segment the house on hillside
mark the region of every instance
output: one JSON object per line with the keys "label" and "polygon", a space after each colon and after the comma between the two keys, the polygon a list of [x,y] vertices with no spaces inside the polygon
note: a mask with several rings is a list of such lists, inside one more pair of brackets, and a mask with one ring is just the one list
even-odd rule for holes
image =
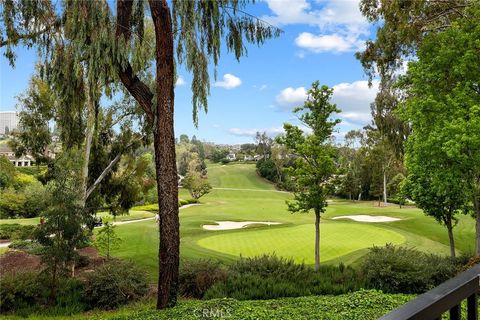
{"label": "house on hillside", "polygon": [[33,157],[29,155],[25,155],[20,157],[16,157],[14,152],[11,149],[6,143],[2,143],[1,145],[0,143],[0,156],[3,156],[7,158],[14,166],[19,167],[29,167],[33,165],[34,163],[34,159]]}
{"label": "house on hillside", "polygon": [[236,160],[236,156],[235,153],[229,153],[226,157],[227,160],[232,161]]}

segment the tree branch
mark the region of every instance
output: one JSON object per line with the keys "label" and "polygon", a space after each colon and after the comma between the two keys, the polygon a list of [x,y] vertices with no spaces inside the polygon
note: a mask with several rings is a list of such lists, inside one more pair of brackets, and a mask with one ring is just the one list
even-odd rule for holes
{"label": "tree branch", "polygon": [[[153,111],[153,104],[152,100],[154,96],[149,87],[143,82],[134,73],[130,63],[127,63],[126,67],[118,66],[118,73],[120,79],[126,88],[139,103],[147,115],[147,119],[153,124],[155,117]],[[132,12],[133,2],[132,0],[117,0],[117,13],[116,36],[117,40],[122,37],[127,43],[130,38],[131,34],[130,22]]]}
{"label": "tree branch", "polygon": [[109,164],[103,171],[93,184],[87,189],[85,199],[88,199],[91,194],[102,181],[105,177],[111,170],[116,163],[120,160],[122,153],[119,153]]}

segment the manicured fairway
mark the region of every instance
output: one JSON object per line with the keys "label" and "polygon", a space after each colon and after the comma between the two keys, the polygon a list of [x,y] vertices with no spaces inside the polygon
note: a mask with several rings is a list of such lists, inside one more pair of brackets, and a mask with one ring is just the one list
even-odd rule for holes
{"label": "manicured fairway", "polygon": [[[214,188],[211,193],[201,199],[200,205],[180,210],[181,260],[190,259],[216,259],[226,262],[239,258],[240,254],[247,256],[274,252],[278,255],[293,258],[297,261],[312,264],[314,257],[314,214],[290,214],[284,201],[292,198],[291,194],[277,191],[272,184],[258,177],[253,164],[230,164],[225,166],[221,165],[209,165],[208,169],[210,182]],[[401,244],[428,252],[447,255],[449,251],[447,234],[444,228],[415,208],[378,207],[372,202],[356,202],[340,200],[332,200],[322,217],[321,228],[321,259],[327,263],[357,263],[372,245],[383,245],[387,243]],[[143,266],[148,270],[152,280],[156,278],[158,265],[158,228],[153,220],[117,226],[117,232],[123,240],[122,246],[114,251],[115,256],[131,260]],[[460,216],[455,232],[457,247],[461,252],[469,252],[473,244],[474,220],[467,216]],[[206,231],[201,226],[215,221],[277,221],[282,225],[263,226],[257,225],[238,230],[220,231]],[[331,220],[336,216],[361,214],[387,216],[400,218],[400,221],[384,223],[365,223],[346,220]],[[185,190],[180,190],[180,194],[185,194]]]}
{"label": "manicured fairway", "polygon": [[[314,214],[290,214],[284,201],[292,199],[292,194],[277,191],[272,184],[256,175],[254,164],[235,163],[226,165],[208,164],[209,179],[214,189],[207,195],[200,199],[201,205],[180,209],[181,262],[187,259],[214,259],[228,263],[239,258],[240,254],[248,256],[275,252],[278,256],[290,257],[312,265],[314,257]],[[398,206],[378,207],[374,202],[334,200],[329,205],[321,220],[321,258],[323,262],[334,264],[342,262],[346,264],[358,263],[372,245],[383,245],[387,243],[401,244],[410,247],[414,247],[426,252],[446,255],[449,253],[447,232],[445,228],[416,208],[399,208]],[[113,251],[114,256],[130,260],[144,267],[152,280],[156,280],[158,267],[158,227],[153,219],[144,221],[116,226],[116,230],[122,241],[121,246]],[[454,232],[458,253],[472,253],[474,246],[474,218],[460,214]],[[212,224],[216,221],[267,221],[278,222],[282,224],[269,226],[255,225],[238,230],[220,231],[209,231],[202,228],[203,224]],[[380,223],[368,223],[345,220],[335,220],[331,218],[346,215],[377,215],[399,218],[399,221]],[[133,208],[130,215],[117,217],[117,221],[151,217],[153,213]],[[0,224],[5,223],[38,224],[38,218],[0,220]],[[185,190],[179,189],[180,198],[187,199],[189,193]],[[106,212],[99,215],[106,216]]]}
{"label": "manicured fairway", "polygon": [[[305,224],[299,226],[284,228],[263,227],[259,229],[244,230],[207,237],[199,240],[198,244],[206,248],[224,253],[238,256],[239,255],[250,257],[268,253],[273,253],[286,258],[291,258],[298,262],[304,262],[308,264],[314,264],[314,225]],[[387,243],[400,244],[405,243],[405,237],[396,232],[365,224],[361,225],[338,222],[324,223],[321,227],[321,261],[326,261],[337,258],[358,250],[371,247],[375,245],[379,246]]]}

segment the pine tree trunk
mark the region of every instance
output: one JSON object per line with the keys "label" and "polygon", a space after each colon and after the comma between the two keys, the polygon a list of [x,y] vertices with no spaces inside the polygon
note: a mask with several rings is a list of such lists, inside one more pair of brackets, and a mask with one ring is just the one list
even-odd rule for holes
{"label": "pine tree trunk", "polygon": [[315,271],[318,271],[320,267],[320,212],[317,210],[315,210]]}
{"label": "pine tree trunk", "polygon": [[451,219],[448,219],[446,225],[448,233],[450,248],[450,254],[452,258],[456,257],[455,248],[455,242],[453,234],[453,227]]}
{"label": "pine tree trunk", "polygon": [[161,309],[176,305],[178,282],[179,254],[179,221],[178,198],[178,186],[175,153],[174,118],[174,60],[173,37],[170,10],[166,1],[149,0],[155,30],[156,42],[156,73],[157,105],[153,130],[154,134],[155,162],[158,191],[159,213],[160,217],[159,226],[160,239],[159,252],[159,278],[157,302],[157,308]]}

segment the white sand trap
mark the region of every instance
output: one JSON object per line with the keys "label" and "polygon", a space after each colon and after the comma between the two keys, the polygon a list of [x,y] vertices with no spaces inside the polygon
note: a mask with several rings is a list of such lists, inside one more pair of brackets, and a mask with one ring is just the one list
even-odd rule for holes
{"label": "white sand trap", "polygon": [[389,222],[401,220],[402,219],[385,216],[381,216],[361,215],[352,215],[350,216],[340,216],[332,218],[333,219],[349,219],[360,222],[369,222],[373,223],[384,222]]}
{"label": "white sand trap", "polygon": [[215,221],[216,225],[202,225],[203,229],[208,230],[225,230],[240,229],[245,227],[249,225],[261,224],[266,225],[277,225],[282,223],[277,222],[273,222],[251,221],[243,221],[239,222],[231,221]]}

